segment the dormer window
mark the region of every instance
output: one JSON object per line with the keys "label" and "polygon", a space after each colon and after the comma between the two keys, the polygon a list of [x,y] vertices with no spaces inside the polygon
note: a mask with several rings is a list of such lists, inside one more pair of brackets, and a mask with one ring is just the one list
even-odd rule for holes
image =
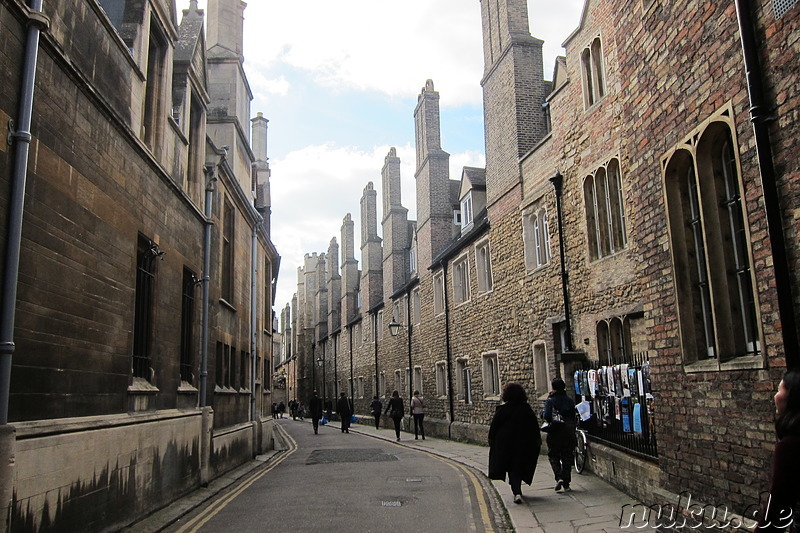
{"label": "dormer window", "polygon": [[470,226],[473,222],[473,213],[472,196],[469,192],[461,201],[462,229]]}

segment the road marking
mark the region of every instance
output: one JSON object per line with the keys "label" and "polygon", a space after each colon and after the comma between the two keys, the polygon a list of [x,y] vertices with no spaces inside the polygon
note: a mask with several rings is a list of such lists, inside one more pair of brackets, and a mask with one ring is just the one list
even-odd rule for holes
{"label": "road marking", "polygon": [[262,470],[252,475],[245,480],[235,489],[225,497],[216,501],[182,527],[175,533],[180,533],[189,532],[193,533],[199,531],[205,524],[222,510],[232,501],[259,479],[268,473],[277,466],[298,449],[297,444],[280,425],[274,423],[273,427],[289,442],[289,449],[277,453],[267,466]]}
{"label": "road marking", "polygon": [[[467,483],[472,483],[478,502],[482,524],[484,531],[490,532],[494,530],[495,525],[491,519],[487,503],[487,495],[477,478],[470,468],[456,461],[444,457],[424,449],[398,444],[390,441],[391,444],[407,449],[425,453],[438,460],[447,464],[452,468],[461,472],[463,477]],[[473,532],[476,528],[473,517],[470,515],[472,528]],[[467,503],[471,505],[472,501],[469,495],[467,486]],[[366,436],[372,436],[367,434],[362,434]]]}

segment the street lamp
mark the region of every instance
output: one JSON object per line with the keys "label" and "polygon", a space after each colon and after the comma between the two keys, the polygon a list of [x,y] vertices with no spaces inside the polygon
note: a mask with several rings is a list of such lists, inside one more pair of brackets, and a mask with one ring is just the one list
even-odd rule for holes
{"label": "street lamp", "polygon": [[391,336],[396,337],[399,333],[400,329],[404,327],[403,325],[393,320],[393,321],[388,324],[388,328],[391,335]]}
{"label": "street lamp", "polygon": [[399,333],[400,329],[403,328],[408,330],[408,360],[409,368],[408,372],[409,386],[409,399],[413,397],[413,371],[411,349],[411,336],[412,328],[411,324],[404,326],[393,319],[388,325],[389,330],[392,337],[396,337]]}

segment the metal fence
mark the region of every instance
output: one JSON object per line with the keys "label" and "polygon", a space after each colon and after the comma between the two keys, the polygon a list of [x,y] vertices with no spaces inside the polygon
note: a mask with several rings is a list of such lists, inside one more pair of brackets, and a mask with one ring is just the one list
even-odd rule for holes
{"label": "metal fence", "polygon": [[628,363],[611,365],[587,364],[573,373],[572,382],[577,404],[585,402],[582,406],[589,416],[580,426],[588,431],[593,440],[598,440],[611,446],[651,460],[658,457],[655,421],[653,417],[655,406],[650,387],[650,370],[646,352],[633,354]]}

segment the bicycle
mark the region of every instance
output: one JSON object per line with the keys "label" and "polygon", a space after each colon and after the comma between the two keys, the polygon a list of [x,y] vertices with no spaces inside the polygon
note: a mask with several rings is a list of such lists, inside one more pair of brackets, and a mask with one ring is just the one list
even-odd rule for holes
{"label": "bicycle", "polygon": [[576,436],[577,444],[574,453],[574,463],[577,474],[581,474],[584,470],[589,452],[589,445],[588,432],[580,427],[576,427]]}

